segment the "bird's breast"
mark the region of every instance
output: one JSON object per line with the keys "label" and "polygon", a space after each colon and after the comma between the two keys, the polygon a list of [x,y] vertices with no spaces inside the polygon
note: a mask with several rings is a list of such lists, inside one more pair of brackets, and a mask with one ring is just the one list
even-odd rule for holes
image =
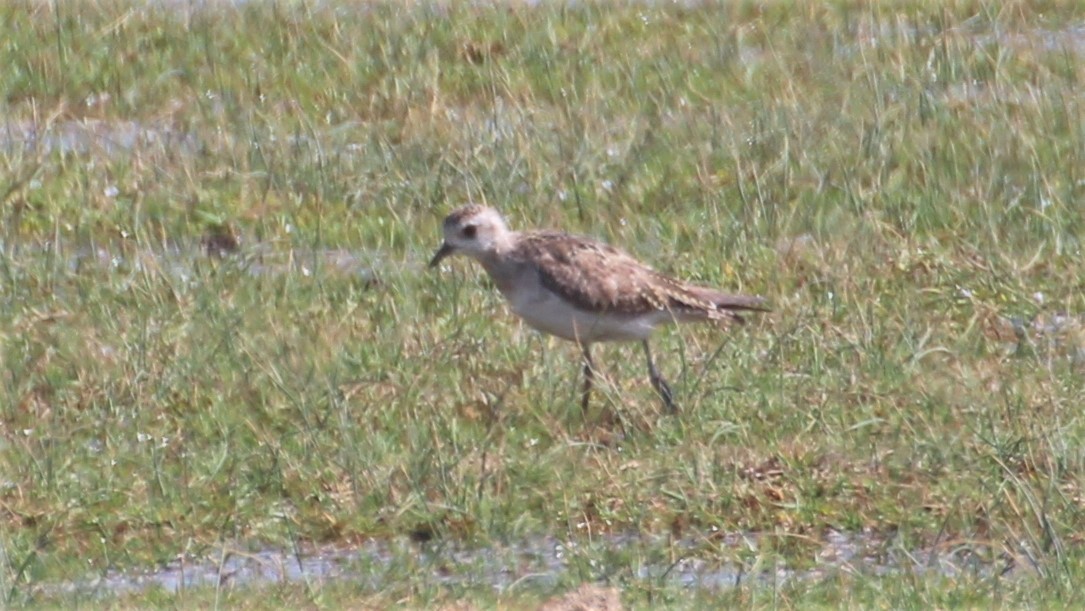
{"label": "bird's breast", "polygon": [[537,330],[572,341],[591,343],[602,341],[636,341],[648,338],[656,326],[668,318],[663,312],[653,312],[642,315],[631,315],[602,311],[596,312],[579,308],[546,287],[539,276],[538,272],[528,265],[499,265],[483,261],[484,265],[495,284],[507,301],[512,311],[526,323]]}
{"label": "bird's breast", "polygon": [[659,321],[656,317],[623,315],[611,313],[586,311],[577,307],[540,285],[536,287],[515,287],[510,291],[504,293],[513,312],[530,326],[540,331],[572,341],[591,343],[602,341],[636,341],[648,338]]}

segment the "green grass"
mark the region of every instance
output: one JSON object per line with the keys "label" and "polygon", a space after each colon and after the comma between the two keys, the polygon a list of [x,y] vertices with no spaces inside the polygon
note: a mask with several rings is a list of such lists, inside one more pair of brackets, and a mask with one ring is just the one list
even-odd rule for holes
{"label": "green grass", "polygon": [[[576,542],[630,532],[670,533],[706,561],[812,569],[828,529],[870,534],[906,551],[965,546],[1016,557],[1035,568],[1003,578],[842,575],[772,587],[709,593],[656,584],[631,568],[679,552],[667,544],[630,552],[594,551],[554,589],[609,578],[632,605],[703,605],[707,596],[746,606],[955,606],[1080,604],[1085,468],[1081,323],[1017,341],[1008,320],[1083,314],[1085,167],[1085,11],[1078,2],[740,2],[694,8],[632,4],[483,8],[254,2],[191,11],[110,0],[94,4],[17,2],[0,6],[0,114],[12,125],[67,139],[68,147],[0,146],[0,599],[10,604],[59,601],[42,584],[213,553],[221,544],[284,547],[432,534],[439,540],[477,547],[550,535]],[[775,312],[734,333],[694,326],[660,333],[654,352],[684,411],[663,416],[634,346],[613,346],[595,355],[607,378],[591,413],[579,413],[577,348],[538,335],[516,322],[478,269],[461,260],[437,274],[425,269],[445,213],[468,200],[499,206],[516,226],[556,226],[605,238],[679,276],[770,298]],[[463,596],[482,605],[525,604],[550,592],[494,594],[488,587],[410,586],[417,570],[390,571],[388,595],[351,583],[230,591],[230,606],[444,604]],[[200,237],[219,225],[237,228],[248,251],[282,262],[294,255],[310,265],[261,274],[198,255]],[[323,262],[319,252],[349,250],[374,270],[376,283]],[[157,593],[121,596],[112,605],[212,604],[221,591],[183,600]],[[714,543],[713,533],[758,532],[760,548],[747,554]],[[147,130],[131,148],[105,145],[124,128]]]}

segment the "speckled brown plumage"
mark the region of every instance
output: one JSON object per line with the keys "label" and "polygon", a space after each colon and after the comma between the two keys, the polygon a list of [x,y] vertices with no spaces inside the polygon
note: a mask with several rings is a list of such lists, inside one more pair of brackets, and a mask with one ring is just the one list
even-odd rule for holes
{"label": "speckled brown plumage", "polygon": [[471,204],[460,208],[452,212],[444,219],[443,226],[447,228],[455,226],[463,222],[464,220],[477,215],[487,208],[477,204]]}
{"label": "speckled brown plumage", "polygon": [[544,286],[582,310],[627,315],[641,314],[652,311],[668,311],[679,317],[744,322],[736,311],[765,311],[764,301],[757,297],[727,294],[681,282],[658,272],[613,246],[587,238],[554,231],[522,232],[511,255],[536,267]]}

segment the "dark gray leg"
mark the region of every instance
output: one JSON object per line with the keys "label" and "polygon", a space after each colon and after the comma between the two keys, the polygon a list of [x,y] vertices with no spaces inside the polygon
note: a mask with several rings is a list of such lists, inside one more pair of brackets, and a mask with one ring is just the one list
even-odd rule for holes
{"label": "dark gray leg", "polygon": [[590,393],[591,393],[593,383],[594,367],[590,351],[590,344],[581,344],[583,354],[584,364],[583,370],[584,380],[582,391],[582,410],[586,412],[588,410]]}
{"label": "dark gray leg", "polygon": [[673,394],[668,384],[660,374],[655,367],[647,340],[643,340],[642,344],[646,357],[650,380],[653,387],[661,397],[668,412],[672,414],[677,413],[678,409],[673,400]]}

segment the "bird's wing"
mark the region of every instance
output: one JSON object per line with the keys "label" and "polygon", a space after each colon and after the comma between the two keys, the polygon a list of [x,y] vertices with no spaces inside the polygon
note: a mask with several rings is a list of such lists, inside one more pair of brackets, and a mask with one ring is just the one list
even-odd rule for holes
{"label": "bird's wing", "polygon": [[717,305],[699,295],[697,287],[689,287],[656,271],[624,252],[607,244],[583,237],[557,232],[542,231],[522,234],[518,247],[520,259],[534,264],[544,286],[580,309],[633,315],[659,311],[673,311],[677,313],[714,312]]}

